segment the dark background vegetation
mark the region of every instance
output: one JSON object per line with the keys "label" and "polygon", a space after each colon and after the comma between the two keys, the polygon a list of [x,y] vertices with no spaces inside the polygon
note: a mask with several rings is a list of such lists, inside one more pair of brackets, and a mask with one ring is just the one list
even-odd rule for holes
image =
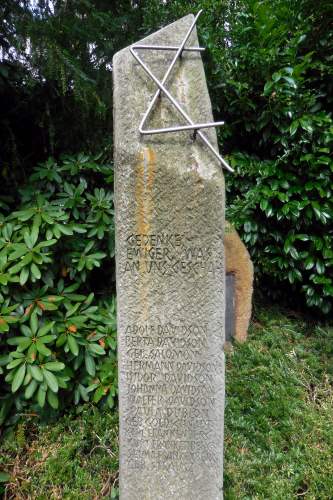
{"label": "dark background vegetation", "polygon": [[17,1],[2,0],[0,7],[0,196],[1,208],[0,265],[1,301],[0,334],[0,423],[4,422],[13,409],[51,407],[55,410],[72,402],[94,400],[112,406],[116,392],[114,289],[112,179],[112,57],[115,52],[185,14],[205,9],[198,24],[200,43],[207,47],[204,61],[215,118],[224,120],[226,125],[218,131],[221,152],[235,168],[235,175],[226,174],[228,218],[238,229],[251,254],[255,267],[257,290],[277,301],[286,301],[307,313],[325,318],[332,315],[333,296],[332,199],[332,65],[333,59],[332,4],[330,0],[273,0],[132,1],[87,0]]}

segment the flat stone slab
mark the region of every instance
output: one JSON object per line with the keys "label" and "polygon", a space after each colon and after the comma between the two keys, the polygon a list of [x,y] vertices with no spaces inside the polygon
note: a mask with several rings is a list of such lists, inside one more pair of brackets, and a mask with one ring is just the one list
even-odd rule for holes
{"label": "flat stone slab", "polygon": [[[225,195],[223,175],[219,163],[200,140],[193,141],[191,132],[140,137],[138,127],[156,88],[127,48],[115,54],[113,62],[114,84],[115,204],[119,382],[120,440],[120,500],[219,500],[223,498],[224,331],[224,283],[225,277],[223,244]],[[182,58],[176,65],[167,83],[168,89],[196,122],[212,121],[211,105],[200,54],[184,52]],[[194,18],[191,14],[139,42],[174,45],[181,43]],[[162,96],[148,126],[153,128],[185,123]],[[143,51],[139,54],[160,80],[174,56],[173,52]],[[213,146],[217,148],[215,129],[205,131]],[[195,30],[187,45],[199,45]]]}
{"label": "flat stone slab", "polygon": [[[230,223],[226,221],[225,228],[224,244],[225,254],[225,263],[227,276],[230,275],[227,279],[231,286],[227,292],[227,298],[226,319],[227,331],[232,331],[232,336],[239,342],[245,342],[247,338],[248,330],[251,317],[254,273],[253,264],[245,245],[240,238],[236,230]],[[226,335],[230,341],[230,335]]]}

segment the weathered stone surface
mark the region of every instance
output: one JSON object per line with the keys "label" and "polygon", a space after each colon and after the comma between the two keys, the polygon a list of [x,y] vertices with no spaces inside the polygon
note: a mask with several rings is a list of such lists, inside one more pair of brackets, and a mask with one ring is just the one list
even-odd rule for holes
{"label": "weathered stone surface", "polygon": [[[235,334],[235,273],[226,273],[225,286],[225,342],[231,342]],[[224,350],[226,353],[226,349],[224,345]]]}
{"label": "weathered stone surface", "polygon": [[227,274],[234,274],[235,278],[234,289],[234,331],[233,336],[237,341],[242,342],[246,341],[252,308],[253,282],[253,265],[249,254],[245,246],[234,227],[226,221],[224,242],[225,252],[225,265]]}
{"label": "weathered stone surface", "polygon": [[[190,132],[142,137],[138,133],[139,123],[156,88],[126,48],[114,56],[114,113],[116,245],[120,411],[120,500],[222,500],[224,385],[224,266],[223,243],[224,213],[224,181],[220,165],[199,139],[193,143]],[[196,121],[210,121],[213,117],[200,54],[184,52],[168,81],[168,88]],[[143,42],[174,45],[180,43],[194,17],[188,16],[146,38]],[[183,123],[163,96],[149,124],[156,127]],[[161,80],[174,53],[152,52],[139,53]],[[215,130],[210,129],[207,133],[213,145],[217,147]],[[198,45],[197,35],[193,32],[189,44]]]}

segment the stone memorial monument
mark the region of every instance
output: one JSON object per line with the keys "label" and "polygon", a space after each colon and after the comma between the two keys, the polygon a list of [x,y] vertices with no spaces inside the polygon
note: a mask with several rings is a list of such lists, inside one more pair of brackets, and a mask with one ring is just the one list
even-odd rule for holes
{"label": "stone memorial monument", "polygon": [[223,244],[225,192],[221,164],[230,169],[218,153],[215,129],[211,128],[212,113],[193,16],[189,15],[149,36],[133,47],[125,48],[116,54],[113,61],[114,96],[115,196],[120,428],[120,500],[222,500],[223,494],[224,337],[225,323],[224,310],[225,288],[224,248]]}

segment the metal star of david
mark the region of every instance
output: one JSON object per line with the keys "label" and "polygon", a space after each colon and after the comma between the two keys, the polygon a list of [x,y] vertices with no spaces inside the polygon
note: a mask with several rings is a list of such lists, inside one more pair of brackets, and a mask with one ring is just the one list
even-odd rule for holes
{"label": "metal star of david", "polygon": [[[142,67],[155,83],[158,88],[145,113],[139,127],[139,132],[143,135],[149,135],[154,134],[175,132],[185,130],[194,130],[194,140],[197,134],[223,166],[230,172],[235,172],[212,145],[206,136],[202,133],[200,129],[214,127],[224,125],[223,121],[219,122],[197,123],[195,124],[192,120],[166,88],[165,84],[176,62],[181,56],[184,51],[191,51],[200,52],[205,49],[201,47],[184,47],[191,34],[202,11],[200,10],[191,25],[182,42],[179,46],[147,45],[133,45],[130,49],[132,54]],[[188,123],[188,125],[183,125],[157,129],[144,129],[144,126],[157,100],[160,96],[162,92],[168,98],[178,111]],[[160,82],[135,51],[144,49],[147,50],[158,50],[177,51],[162,80]]]}

